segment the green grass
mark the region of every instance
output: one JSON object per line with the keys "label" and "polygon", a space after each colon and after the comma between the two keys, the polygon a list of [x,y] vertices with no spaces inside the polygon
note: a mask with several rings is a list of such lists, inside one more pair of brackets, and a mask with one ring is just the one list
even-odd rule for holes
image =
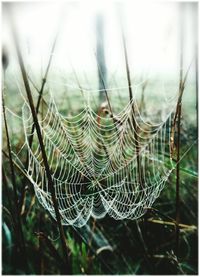
{"label": "green grass", "polygon": [[[156,210],[148,210],[144,216],[136,221],[127,220],[121,221],[117,221],[107,216],[103,219],[95,221],[95,226],[93,217],[88,222],[89,231],[85,232],[85,228],[79,229],[75,229],[70,226],[64,227],[66,239],[71,252],[70,258],[72,266],[73,274],[193,274],[197,274],[198,255],[197,252],[197,229],[190,227],[197,226],[197,178],[198,174],[197,169],[197,145],[195,144],[183,158],[180,165],[181,170],[180,177],[181,181],[180,186],[180,223],[190,226],[188,228],[181,228],[180,235],[180,255],[177,261],[174,253],[175,245],[175,225],[169,224],[175,217],[176,174],[173,172],[160,196],[152,207]],[[48,213],[40,206],[35,198],[33,189],[31,184],[26,182],[27,188],[21,217],[26,247],[26,253],[28,262],[28,266],[26,270],[21,260],[19,251],[16,247],[16,234],[9,204],[9,198],[12,204],[12,208],[15,209],[13,202],[13,194],[10,175],[9,166],[7,158],[3,157],[3,164],[7,177],[8,195],[5,190],[5,185],[3,182],[3,212],[2,225],[3,247],[2,251],[3,255],[3,274],[61,274],[63,269],[62,260],[62,255],[58,231],[55,222],[53,222]],[[181,154],[183,154],[194,141],[196,134],[196,130],[192,125],[183,131],[185,135],[181,137]],[[16,169],[18,196],[20,197],[22,185],[25,181],[23,175]],[[19,136],[17,139],[12,133],[11,138],[11,144],[17,148],[19,144]],[[109,245],[113,249],[101,251],[98,255],[98,251],[103,243]],[[48,238],[46,239],[37,235],[40,231]],[[20,140],[23,141],[23,133]],[[4,145],[4,149],[6,152],[6,146]],[[53,246],[54,252],[50,246]]]}

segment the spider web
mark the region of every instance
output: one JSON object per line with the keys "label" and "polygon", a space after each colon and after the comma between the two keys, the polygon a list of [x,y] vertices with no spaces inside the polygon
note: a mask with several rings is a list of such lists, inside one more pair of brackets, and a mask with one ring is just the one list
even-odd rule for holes
{"label": "spider web", "polygon": [[[39,122],[43,137],[44,144],[55,188],[56,196],[63,225],[72,225],[78,227],[84,226],[90,217],[102,218],[107,214],[116,220],[129,219],[136,219],[142,216],[158,197],[174,167],[170,162],[170,134],[171,118],[175,108],[174,98],[167,102],[170,110],[163,112],[162,119],[158,124],[145,120],[141,115],[135,99],[131,101],[120,113],[114,116],[109,110],[104,116],[95,113],[90,104],[88,94],[86,98],[84,109],[78,115],[64,117],[58,110],[57,105],[51,95],[46,114]],[[22,118],[25,137],[25,144],[28,150],[28,168],[24,169],[34,187],[35,193],[40,203],[56,219],[41,152],[36,136],[34,136],[33,147],[29,147],[29,139],[32,134],[33,122],[29,105],[26,101],[22,109]],[[132,118],[133,104],[135,111],[135,120],[137,128],[135,130]],[[24,166],[17,155],[14,155],[22,168]]]}

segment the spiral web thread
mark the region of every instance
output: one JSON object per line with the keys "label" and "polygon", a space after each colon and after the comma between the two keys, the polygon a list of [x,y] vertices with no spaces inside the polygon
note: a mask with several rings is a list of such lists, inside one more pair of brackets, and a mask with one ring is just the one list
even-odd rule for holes
{"label": "spiral web thread", "polygon": [[[85,102],[85,107],[78,115],[65,117],[59,112],[53,98],[51,97],[45,117],[39,121],[48,160],[51,171],[63,225],[72,225],[78,227],[84,226],[90,217],[102,218],[107,214],[116,220],[129,219],[136,219],[142,216],[148,207],[151,207],[155,200],[159,195],[174,167],[169,161],[170,135],[171,118],[175,107],[175,102],[169,102],[169,107],[172,107],[158,124],[145,121],[140,114],[136,100],[131,101],[117,116],[108,115],[103,117],[97,115],[91,107],[89,101]],[[55,214],[51,195],[39,145],[35,135],[32,149],[29,145],[29,139],[33,125],[29,104],[25,102],[22,109],[22,118],[25,137],[25,144],[28,149],[29,161],[26,173],[34,187],[37,198],[44,208],[55,218]],[[132,104],[135,108],[137,131],[137,144],[132,119]],[[15,155],[19,164],[23,167],[22,163],[17,155]],[[140,166],[137,161],[138,154],[140,159]],[[139,153],[136,147],[139,143]]]}

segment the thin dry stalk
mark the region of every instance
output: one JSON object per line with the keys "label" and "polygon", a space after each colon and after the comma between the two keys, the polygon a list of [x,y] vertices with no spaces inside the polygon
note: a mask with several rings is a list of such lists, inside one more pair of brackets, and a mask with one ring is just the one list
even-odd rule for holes
{"label": "thin dry stalk", "polygon": [[16,227],[16,219],[14,213],[15,215],[13,208],[11,199],[9,191],[8,182],[5,172],[3,165],[2,167],[2,180],[4,185],[5,191],[6,196],[8,201],[9,211],[12,217],[14,227],[15,225]]}
{"label": "thin dry stalk", "polygon": [[179,93],[179,97],[178,99],[176,112],[174,122],[176,122],[176,116],[177,118],[177,150],[176,163],[177,161],[176,170],[176,236],[175,249],[175,253],[178,259],[179,255],[180,235],[180,229],[179,225],[180,221],[180,148],[181,128],[181,119],[182,101],[182,97],[184,89],[183,80],[183,13],[183,3],[180,3],[180,17],[181,15],[180,22],[180,74]]}
{"label": "thin dry stalk", "polygon": [[4,97],[4,93],[2,93],[2,105],[5,128],[5,131],[7,142],[8,155],[10,167],[11,174],[12,186],[14,194],[14,201],[16,209],[15,211],[16,213],[16,226],[17,236],[19,240],[19,248],[21,252],[22,257],[25,267],[27,268],[26,250],[25,245],[24,237],[23,233],[22,228],[20,213],[18,202],[17,188],[16,184],[16,180],[14,166],[12,157],[12,153],[10,139],[9,134],[7,121],[5,109]]}
{"label": "thin dry stalk", "polygon": [[97,65],[99,73],[99,77],[103,85],[104,92],[106,97],[106,101],[107,101],[111,116],[112,119],[114,117],[113,114],[112,108],[108,95],[104,80],[102,74],[102,73],[99,67],[99,66],[98,62]]}
{"label": "thin dry stalk", "polygon": [[[44,233],[45,232],[40,232],[35,234],[38,236],[40,243],[42,246],[46,246],[49,251],[50,255],[52,256],[59,266],[61,274],[61,275],[65,274],[66,270],[65,269],[65,264],[62,258],[57,250],[54,246],[51,241]],[[43,264],[39,266],[41,266],[41,271],[42,269],[44,273],[44,264]],[[41,254],[43,258],[44,256],[42,249],[41,248]]]}
{"label": "thin dry stalk", "polygon": [[196,5],[192,6],[194,7],[193,13],[194,15],[193,20],[193,29],[195,30],[194,35],[195,33],[195,39],[196,37],[194,44],[195,62],[195,80],[196,98],[196,127],[200,126],[198,124],[199,113],[198,106],[199,100],[198,102],[199,96],[199,81],[198,83],[199,77],[199,70],[198,72],[199,66],[199,51],[198,53],[199,46],[198,41],[199,43],[199,33],[198,16],[198,8],[197,10]]}
{"label": "thin dry stalk", "polygon": [[[153,223],[163,225],[171,226],[176,228],[176,225],[177,223],[173,221],[168,221],[158,220],[150,218],[147,221],[151,223]],[[191,231],[192,232],[197,230],[197,226],[193,225],[188,225],[180,223],[179,224],[179,228],[184,230],[184,232],[189,231]]]}
{"label": "thin dry stalk", "polygon": [[92,264],[93,258],[91,248],[92,250],[92,242],[95,231],[96,225],[96,219],[93,219],[92,229],[91,231],[91,235],[89,239],[88,245],[87,258],[88,261],[87,266],[87,274],[91,274],[92,270]]}
{"label": "thin dry stalk", "polygon": [[63,254],[65,258],[66,268],[66,273],[69,274],[71,273],[71,266],[69,260],[69,250],[66,244],[64,230],[61,221],[61,216],[59,210],[58,204],[57,202],[55,189],[52,177],[50,168],[49,166],[45,148],[44,145],[41,131],[35,107],[34,106],[32,95],[27,75],[24,63],[20,49],[18,43],[18,41],[16,33],[14,29],[14,25],[12,25],[13,36],[14,38],[17,54],[21,72],[27,96],[31,111],[34,123],[36,130],[39,143],[43,160],[44,165],[47,176],[53,204],[56,218],[59,230]]}
{"label": "thin dry stalk", "polygon": [[[40,105],[44,90],[48,75],[50,67],[52,61],[53,53],[54,52],[57,40],[58,32],[53,43],[49,59],[46,70],[44,76],[44,77],[42,80],[41,88],[38,90],[37,88],[31,80],[30,80],[36,90],[38,91],[39,95],[37,101],[36,108],[36,112],[38,115]],[[23,184],[20,201],[19,207],[20,205],[20,209],[22,209],[23,204],[25,197],[26,187],[26,183],[24,179],[22,183]],[[32,147],[33,140],[35,128],[35,125],[33,124],[31,132],[31,134],[28,141],[30,148]],[[26,169],[28,166],[29,158],[29,154],[27,150],[27,152],[25,166]]]}
{"label": "thin dry stalk", "polygon": [[[106,87],[102,72],[98,62],[97,56],[96,56],[98,72],[99,73],[98,77],[99,77],[101,83],[102,83],[108,106],[109,114],[110,118],[112,119],[116,130],[117,130],[117,122],[113,112],[109,97],[108,98],[108,93]],[[110,162],[112,169],[113,167],[112,160],[110,159],[108,150],[107,149],[102,139],[101,140],[101,144],[102,142],[103,149],[107,157]],[[102,111],[102,107],[100,107],[98,113],[97,120],[98,126],[100,123],[100,115]],[[119,134],[118,137],[120,138]]]}
{"label": "thin dry stalk", "polygon": [[141,99],[140,104],[140,111],[144,110],[145,112],[145,100],[144,96],[146,87],[148,82],[146,80],[142,85]]}
{"label": "thin dry stalk", "polygon": [[139,182],[142,188],[143,188],[143,180],[141,167],[140,156],[140,147],[139,138],[137,133],[137,129],[136,116],[134,104],[132,101],[133,101],[133,96],[131,82],[129,65],[128,60],[127,48],[123,30],[122,31],[122,37],[124,52],[126,68],[127,78],[129,90],[129,96],[130,102],[132,102],[131,106],[132,108],[131,118],[133,126],[134,136],[136,148],[136,152],[137,166],[138,172]]}
{"label": "thin dry stalk", "polygon": [[136,220],[136,225],[138,233],[142,246],[144,250],[144,257],[148,265],[151,272],[153,273],[152,270],[152,266],[149,259],[148,249],[144,240],[140,226],[138,222],[138,220]]}
{"label": "thin dry stalk", "polygon": [[177,137],[177,158],[176,175],[176,255],[178,258],[179,252],[179,238],[180,230],[179,226],[180,218],[180,145],[181,129],[180,124],[181,126],[181,103],[179,104],[178,117],[178,121],[177,126],[178,124]]}

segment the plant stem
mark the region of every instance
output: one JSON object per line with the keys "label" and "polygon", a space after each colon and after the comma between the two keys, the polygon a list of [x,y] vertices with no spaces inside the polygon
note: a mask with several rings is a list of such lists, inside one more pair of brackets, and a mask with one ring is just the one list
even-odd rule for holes
{"label": "plant stem", "polygon": [[198,50],[199,34],[198,16],[198,11],[196,8],[194,12],[195,13],[194,20],[194,28],[196,28],[195,37],[196,37],[195,44],[195,74],[195,78],[196,96],[196,128],[198,128],[198,120],[199,116],[198,103],[199,96],[198,92],[199,78],[199,74],[198,70],[199,68],[199,54]]}
{"label": "plant stem", "polygon": [[69,260],[69,249],[68,249],[66,244],[64,230],[61,221],[61,216],[59,210],[58,204],[57,202],[55,189],[47,157],[44,145],[41,131],[37,116],[36,110],[34,106],[32,95],[24,63],[21,52],[19,47],[17,38],[16,34],[14,30],[14,26],[12,26],[13,28],[13,35],[15,43],[18,59],[23,79],[26,92],[30,107],[34,123],[36,130],[39,143],[43,160],[44,165],[47,176],[50,191],[54,208],[55,212],[55,215],[57,222],[59,230],[63,254],[65,258],[66,264],[66,273],[69,274],[71,273],[71,268]]}
{"label": "plant stem", "polygon": [[141,113],[143,109],[145,113],[145,101],[144,97],[145,91],[147,85],[147,81],[145,81],[142,86],[141,100],[140,103],[140,109]]}
{"label": "plant stem", "polygon": [[133,96],[131,82],[129,65],[128,61],[128,57],[126,43],[123,30],[122,31],[122,37],[124,52],[126,69],[128,85],[129,89],[129,97],[131,104],[132,111],[131,116],[131,118],[133,126],[134,135],[136,151],[137,166],[138,172],[139,182],[142,188],[143,188],[143,182],[141,166],[139,151],[140,152],[139,138],[137,132],[137,127],[135,109],[133,101]]}
{"label": "plant stem", "polygon": [[[47,78],[52,60],[53,53],[56,45],[57,39],[58,34],[57,34],[53,43],[49,59],[45,73],[44,77],[42,80],[41,88],[39,89],[36,88],[33,83],[32,83],[36,90],[38,90],[39,95],[37,100],[36,109],[36,113],[38,114],[41,101],[44,89],[47,79]],[[19,204],[20,210],[21,210],[23,203],[25,195],[26,183],[24,178],[23,183],[22,191],[21,196],[20,202]],[[34,123],[31,130],[31,134],[28,141],[30,149],[32,146],[33,140],[35,128],[35,127]],[[26,156],[25,168],[29,167],[28,166],[29,159],[29,155],[28,150]]]}
{"label": "plant stem", "polygon": [[181,103],[179,103],[178,117],[178,121],[177,126],[178,124],[177,137],[177,155],[176,178],[176,255],[178,258],[179,252],[179,238],[180,230],[179,226],[180,218],[180,145],[181,123]]}
{"label": "plant stem", "polygon": [[178,260],[179,254],[179,248],[180,240],[179,242],[180,234],[180,230],[179,226],[180,220],[180,143],[181,123],[181,115],[182,101],[182,97],[184,89],[183,76],[183,15],[184,9],[183,11],[184,4],[180,2],[180,76],[179,91],[179,95],[177,104],[176,115],[175,113],[174,124],[176,121],[176,117],[177,119],[177,150],[176,163],[177,161],[176,170],[176,236],[175,249],[175,253]]}
{"label": "plant stem", "polygon": [[99,74],[98,76],[103,86],[103,90],[105,94],[107,103],[108,103],[108,106],[110,111],[110,115],[113,120],[114,120],[114,117],[111,104],[109,99],[108,94],[106,87],[106,86],[101,70],[100,65],[99,65],[97,57],[96,56],[97,62],[97,66]]}
{"label": "plant stem", "polygon": [[7,142],[8,155],[10,167],[12,184],[14,195],[14,201],[16,209],[16,223],[17,237],[18,237],[20,242],[19,247],[21,252],[22,258],[26,268],[27,268],[26,250],[25,245],[24,237],[22,229],[21,219],[20,216],[20,212],[18,202],[18,198],[17,191],[16,180],[13,162],[12,158],[12,154],[10,140],[8,128],[6,115],[5,108],[4,97],[4,93],[2,93],[2,104],[4,121],[5,127],[5,131]]}
{"label": "plant stem", "polygon": [[[5,193],[8,201],[9,211],[11,215],[13,223],[14,228],[16,231],[17,234],[18,232],[18,231],[16,227],[17,226],[15,213],[12,205],[12,201],[10,196],[8,182],[6,174],[3,165],[2,167],[2,181],[5,189]],[[16,237],[17,242],[17,246],[20,245],[19,239],[17,235]]]}

